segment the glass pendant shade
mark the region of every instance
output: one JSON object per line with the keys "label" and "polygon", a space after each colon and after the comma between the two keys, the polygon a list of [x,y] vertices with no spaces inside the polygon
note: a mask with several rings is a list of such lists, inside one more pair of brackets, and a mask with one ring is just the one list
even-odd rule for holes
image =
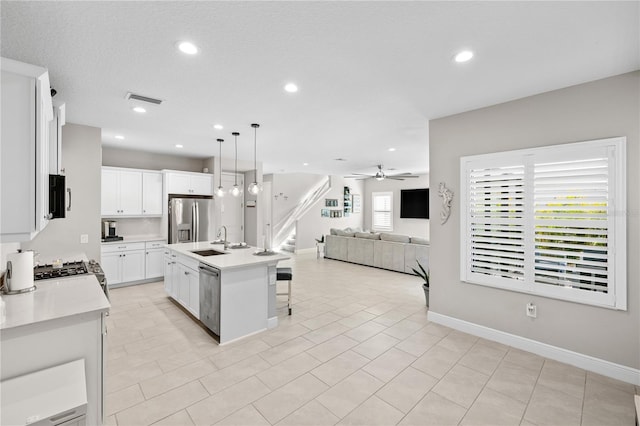
{"label": "glass pendant shade", "polygon": [[216,190],[215,195],[219,197],[224,197],[225,193],[225,191],[221,184]]}
{"label": "glass pendant shade", "polygon": [[249,185],[248,190],[248,192],[253,195],[257,195],[258,194],[260,190],[259,186],[257,182],[253,182]]}
{"label": "glass pendant shade", "polygon": [[237,181],[237,161],[238,157],[237,152],[237,138],[240,134],[237,132],[233,132],[232,135],[234,136],[235,142],[235,160],[234,181],[234,186],[229,191],[231,195],[235,197],[239,197],[242,193],[242,189],[238,186]]}

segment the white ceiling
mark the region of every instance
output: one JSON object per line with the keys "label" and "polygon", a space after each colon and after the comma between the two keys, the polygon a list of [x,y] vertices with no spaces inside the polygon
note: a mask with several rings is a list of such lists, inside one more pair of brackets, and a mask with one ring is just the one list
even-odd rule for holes
{"label": "white ceiling", "polygon": [[[69,122],[101,127],[104,145],[198,157],[218,155],[217,137],[232,142],[231,131],[239,131],[239,158],[253,161],[252,122],[261,123],[257,139],[259,160],[264,162],[264,172],[305,172],[341,174],[375,172],[378,162],[402,172],[418,173],[428,171],[428,120],[634,70],[640,69],[639,2],[142,2],[47,2],[1,1],[1,56],[47,67],[58,99],[66,101]],[[129,91],[166,100],[162,106],[149,108],[146,115],[135,114],[124,95]],[[192,40],[202,51],[196,56],[185,56],[174,47],[179,40]],[[462,48],[471,48],[477,56],[465,65],[455,64],[451,57]],[[296,95],[283,92],[284,83],[295,81],[301,89]],[[223,144],[223,157],[233,157],[233,143]],[[224,131],[213,130],[213,123],[224,124]],[[117,133],[127,137],[123,142],[113,138]]]}

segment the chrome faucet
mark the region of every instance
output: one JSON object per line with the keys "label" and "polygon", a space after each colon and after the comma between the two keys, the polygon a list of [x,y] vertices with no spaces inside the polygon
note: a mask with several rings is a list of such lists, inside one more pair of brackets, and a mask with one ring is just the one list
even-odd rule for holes
{"label": "chrome faucet", "polygon": [[229,247],[229,243],[227,240],[227,229],[224,225],[219,228],[216,238],[219,240],[222,232],[224,229],[224,239],[222,240],[224,249],[226,249]]}

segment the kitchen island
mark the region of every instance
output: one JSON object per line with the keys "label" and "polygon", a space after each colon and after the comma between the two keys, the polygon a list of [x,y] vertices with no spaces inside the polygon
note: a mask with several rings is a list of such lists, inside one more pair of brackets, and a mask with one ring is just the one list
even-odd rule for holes
{"label": "kitchen island", "polygon": [[279,261],[289,259],[289,257],[279,253],[263,256],[254,254],[260,250],[251,246],[224,249],[222,244],[214,244],[210,242],[167,244],[165,252],[165,290],[169,295],[218,336],[221,345],[277,326],[278,322],[276,310],[276,268]]}
{"label": "kitchen island", "polygon": [[[5,303],[6,315],[0,325],[0,387],[4,388],[4,383],[14,390],[16,381],[46,369],[56,370],[73,361],[83,363],[86,386],[86,424],[103,425],[105,324],[104,315],[108,312],[110,305],[95,276],[88,274],[56,279],[37,281],[35,291],[29,293],[1,296]],[[28,393],[31,403],[17,393],[1,391],[0,424],[24,424],[44,419],[57,413],[48,411],[52,404],[43,403],[42,400],[60,402],[64,410],[64,398],[68,383],[54,381],[29,389]],[[64,420],[69,420],[74,416],[81,416],[81,410],[65,410]],[[56,394],[56,398],[52,398],[50,391]]]}

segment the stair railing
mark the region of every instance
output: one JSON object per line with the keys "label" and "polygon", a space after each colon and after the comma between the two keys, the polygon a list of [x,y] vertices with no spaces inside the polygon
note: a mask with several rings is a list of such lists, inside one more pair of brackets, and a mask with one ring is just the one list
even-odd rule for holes
{"label": "stair railing", "polygon": [[280,247],[283,243],[297,228],[297,221],[306,214],[309,209],[318,201],[324,197],[331,188],[331,176],[326,176],[310,189],[303,201],[298,204],[273,226],[273,247]]}

